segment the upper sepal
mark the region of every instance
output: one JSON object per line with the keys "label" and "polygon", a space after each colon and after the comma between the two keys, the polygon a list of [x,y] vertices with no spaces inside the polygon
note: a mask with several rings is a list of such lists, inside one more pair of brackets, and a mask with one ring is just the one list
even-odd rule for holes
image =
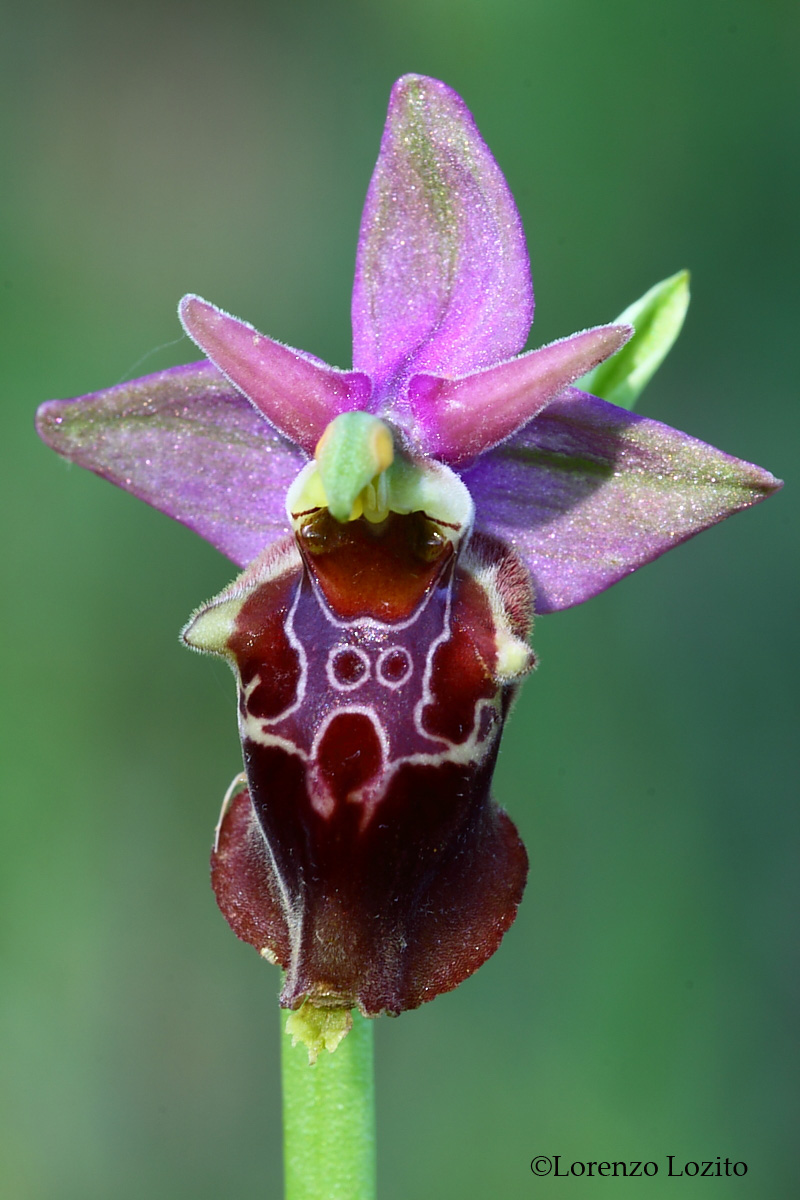
{"label": "upper sepal", "polygon": [[394,84],[379,156],[370,184],[361,224],[352,307],[355,367],[375,377],[384,389],[390,381],[422,370],[451,377],[495,364],[517,353],[524,345],[533,317],[533,294],[523,230],[511,193],[462,99],[445,84],[423,76],[407,75]]}
{"label": "upper sepal", "polygon": [[515,546],[532,574],[537,612],[543,613],[579,604],[696,533],[766,498],[782,485],[772,474],[667,426],[571,388],[508,441],[486,454],[461,474],[476,501],[476,523]]}
{"label": "upper sepal", "polygon": [[261,334],[250,324],[233,317],[197,296],[186,295],[179,304],[179,316],[187,333],[226,377],[243,393],[280,433],[311,454],[329,423],[339,414],[354,409],[368,409],[372,387],[369,379],[361,373],[333,368],[300,351],[283,345]]}

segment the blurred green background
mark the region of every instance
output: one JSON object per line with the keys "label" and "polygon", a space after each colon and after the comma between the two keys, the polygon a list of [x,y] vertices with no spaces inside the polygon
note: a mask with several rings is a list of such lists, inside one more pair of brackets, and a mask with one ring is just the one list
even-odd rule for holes
{"label": "blurred green background", "polygon": [[[53,455],[33,438],[32,411],[45,398],[74,395],[197,357],[174,316],[179,296],[194,290],[283,340],[349,366],[349,297],[358,221],[393,79],[410,70],[442,77],[463,95],[511,183],[528,233],[538,305],[533,345],[610,318],[657,280],[688,265],[694,298],[684,335],[639,408],[791,480],[782,495],[689,543],[584,607],[540,620],[534,636],[541,663],[511,719],[497,777],[497,794],[519,825],[533,864],[524,906],[498,955],[459,990],[377,1029],[381,1199],[709,1195],[782,1200],[797,1193],[797,826],[792,785],[796,765],[797,435],[798,8],[787,0],[678,0],[667,6],[623,0],[447,0],[110,4],[35,0],[4,5],[0,117],[5,181],[0,192],[4,559],[2,745],[2,1078],[0,1196],[15,1200],[201,1199],[281,1196],[276,972],[234,939],[218,914],[207,882],[207,853],[221,798],[239,763],[232,682],[225,666],[184,653],[175,636],[192,608],[228,582],[232,566],[183,528]],[[535,1154],[657,1161],[660,1175],[645,1181],[533,1179],[528,1165]],[[666,1179],[666,1155],[681,1161],[731,1157],[749,1164],[745,1179]]]}

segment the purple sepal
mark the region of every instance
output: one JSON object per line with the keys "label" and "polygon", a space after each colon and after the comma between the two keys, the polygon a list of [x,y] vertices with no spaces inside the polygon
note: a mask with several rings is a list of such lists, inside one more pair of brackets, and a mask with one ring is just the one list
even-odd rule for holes
{"label": "purple sepal", "polygon": [[763,500],[782,485],[772,474],[653,420],[634,414],[571,387],[507,442],[489,452],[461,474],[476,502],[476,524],[515,546],[533,576],[536,612],[543,613],[579,604],[686,539],[730,515]]}
{"label": "purple sepal", "polygon": [[186,332],[233,385],[248,398],[279,432],[310,454],[330,421],[342,412],[370,408],[371,380],[361,373],[338,370],[303,352],[283,345],[261,334],[252,325],[231,316],[197,296],[187,295],[179,304],[179,315]]}
{"label": "purple sepal", "polygon": [[286,533],[285,496],[289,485],[307,459],[297,447],[280,436],[209,362],[202,362],[174,368],[72,400],[54,400],[41,405],[37,415],[37,430],[44,441],[61,455],[99,474],[191,528],[242,567],[252,560],[270,542]]}
{"label": "purple sepal", "polygon": [[509,188],[461,98],[440,81],[407,74],[393,88],[378,160],[370,183],[361,225],[352,306],[355,367],[377,379],[382,393],[414,372],[426,371],[443,376],[461,375],[495,364],[519,352],[525,342],[533,317],[533,294],[523,229]]}
{"label": "purple sepal", "polygon": [[409,404],[421,444],[425,452],[452,464],[464,462],[495,446],[526,424],[569,384],[612,355],[632,337],[633,329],[628,325],[607,325],[583,331],[496,366],[458,379],[443,379],[430,375],[416,375],[410,380],[408,391]]}

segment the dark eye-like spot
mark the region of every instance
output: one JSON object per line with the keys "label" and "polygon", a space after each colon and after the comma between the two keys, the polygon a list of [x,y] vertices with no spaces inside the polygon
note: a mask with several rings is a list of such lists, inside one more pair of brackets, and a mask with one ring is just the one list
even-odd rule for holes
{"label": "dark eye-like spot", "polygon": [[387,687],[399,687],[409,678],[412,672],[413,666],[410,654],[405,648],[398,646],[385,649],[378,660],[377,669],[378,680]]}
{"label": "dark eye-like spot", "polygon": [[328,672],[330,681],[334,685],[346,690],[357,687],[368,678],[370,667],[369,660],[365,652],[353,647],[344,646],[335,648],[331,651],[328,661]]}

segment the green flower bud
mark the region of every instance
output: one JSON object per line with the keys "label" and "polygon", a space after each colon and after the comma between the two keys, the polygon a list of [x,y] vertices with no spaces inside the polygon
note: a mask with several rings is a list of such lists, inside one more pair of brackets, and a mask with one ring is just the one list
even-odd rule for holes
{"label": "green flower bud", "polygon": [[617,318],[615,324],[627,323],[634,326],[634,335],[615,355],[599,365],[577,382],[578,387],[620,407],[632,409],[639,395],[661,364],[680,333],[689,303],[689,272],[685,270],[656,284]]}

